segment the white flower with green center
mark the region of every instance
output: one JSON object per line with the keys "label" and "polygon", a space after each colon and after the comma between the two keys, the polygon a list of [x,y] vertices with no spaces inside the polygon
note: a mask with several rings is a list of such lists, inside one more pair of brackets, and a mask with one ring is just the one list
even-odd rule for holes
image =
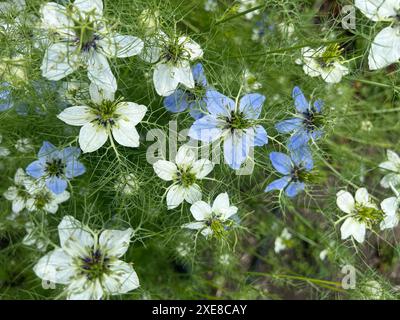
{"label": "white flower with green center", "polygon": [[175,158],[175,163],[167,160],[159,160],[153,164],[154,171],[162,180],[169,181],[173,181],[173,183],[168,189],[166,198],[168,209],[173,209],[179,206],[184,201],[185,201],[191,204],[202,199],[202,194],[201,189],[196,180],[200,180],[204,178],[213,170],[214,166],[210,160],[204,159],[196,160],[195,152],[185,145],[180,147]]}
{"label": "white flower with green center", "polygon": [[366,17],[375,22],[389,22],[390,26],[385,27],[377,34],[371,45],[368,60],[370,70],[375,70],[383,68],[398,61],[400,58],[400,1],[394,0],[356,0],[355,5]]}
{"label": "white flower with green center", "polygon": [[120,144],[127,147],[139,147],[139,135],[136,129],[136,125],[142,120],[147,111],[147,107],[131,102],[126,102],[119,100],[115,100],[114,93],[106,90],[100,89],[92,83],[89,88],[91,98],[91,102],[86,105],[77,106],[66,108],[57,117],[69,125],[78,126],[82,126],[79,136],[79,141],[80,147],[84,153],[96,151],[105,144],[109,138],[111,143],[114,146],[113,138]]}
{"label": "white flower with green center", "polygon": [[358,242],[361,243],[365,240],[366,229],[371,229],[375,224],[379,224],[383,218],[383,212],[379,210],[375,203],[371,201],[368,191],[364,188],[361,188],[356,191],[355,200],[349,192],[342,190],[337,193],[337,204],[340,209],[347,214],[347,215],[338,221],[345,220],[340,229],[341,231],[341,236],[342,240],[352,237]]}
{"label": "white flower with green center", "polygon": [[193,216],[196,221],[182,225],[182,228],[185,228],[193,230],[199,230],[203,236],[208,237],[213,236],[221,238],[225,235],[232,222],[231,217],[237,213],[238,208],[230,205],[228,193],[221,193],[216,197],[212,206],[204,201],[198,201],[193,204],[190,209]]}
{"label": "white flower with green center", "polygon": [[70,193],[67,191],[63,191],[62,193],[58,194],[53,193],[50,189],[48,189],[44,181],[39,181],[32,183],[25,183],[27,189],[29,194],[29,197],[26,202],[26,209],[31,212],[42,211],[40,210],[53,214],[55,214],[58,210],[60,204],[66,201],[70,198]]}
{"label": "white flower with green center", "polygon": [[153,80],[156,91],[160,96],[169,96],[175,91],[179,84],[191,89],[195,88],[195,83],[192,72],[190,62],[202,58],[203,52],[201,48],[196,42],[185,36],[170,38],[161,31],[148,40],[148,46],[144,48],[141,58],[147,62],[155,64],[153,76]]}
{"label": "white flower with green center", "polygon": [[35,150],[30,139],[28,138],[21,138],[16,141],[15,148],[18,152],[23,153],[29,153],[34,151]]}
{"label": "white flower with green center", "polygon": [[27,206],[27,201],[30,197],[29,190],[31,184],[33,184],[33,180],[25,173],[23,169],[19,168],[16,172],[14,178],[14,186],[10,186],[7,190],[3,195],[7,200],[12,201],[12,211],[15,213],[19,213]]}
{"label": "white flower with green center", "polygon": [[290,240],[292,239],[292,235],[290,233],[287,229],[288,228],[284,228],[282,231],[281,235],[279,236],[275,239],[274,248],[275,253],[279,253],[287,248]]}
{"label": "white flower with green center", "polygon": [[387,158],[388,160],[379,164],[379,167],[383,169],[388,173],[381,179],[380,183],[382,187],[387,188],[394,187],[400,184],[400,157],[395,152],[391,150],[387,150]]}
{"label": "white flower with green center", "polygon": [[105,230],[101,232],[95,232],[71,216],[65,216],[58,227],[60,246],[40,259],[34,267],[34,271],[38,277],[46,281],[64,285],[67,298],[73,300],[97,300],[119,294],[124,294],[139,287],[139,279],[131,264],[125,262],[120,259],[128,249],[133,230],[129,228],[123,231],[115,230]]}
{"label": "white flower with green center", "polygon": [[103,17],[103,5],[102,0],[77,0],[65,7],[54,2],[46,3],[40,10],[43,27],[56,35],[56,40],[47,49],[41,68],[43,76],[50,80],[57,81],[67,76],[75,71],[81,66],[87,69],[89,79],[98,86],[110,91],[116,91],[117,84],[108,62],[107,58],[121,58],[130,57],[139,54],[143,48],[143,41],[135,37],[116,33],[105,25]]}
{"label": "white flower with green center", "polygon": [[341,54],[342,51],[337,44],[333,44],[326,47],[320,47],[316,49],[313,49],[309,47],[302,48],[301,52],[302,58],[299,64],[303,64],[303,69],[306,74],[312,77],[316,77],[321,76],[324,81],[328,83],[338,83],[343,79],[341,78],[349,73],[348,68],[343,65],[343,58]]}

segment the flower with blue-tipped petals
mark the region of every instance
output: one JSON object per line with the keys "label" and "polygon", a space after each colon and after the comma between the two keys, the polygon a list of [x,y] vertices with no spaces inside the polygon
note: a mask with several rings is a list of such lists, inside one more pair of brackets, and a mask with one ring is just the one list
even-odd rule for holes
{"label": "flower with blue-tipped petals", "polygon": [[300,88],[294,87],[292,95],[295,103],[295,107],[297,112],[295,117],[278,123],[275,127],[279,133],[292,133],[288,143],[288,147],[294,150],[303,147],[311,140],[317,140],[324,134],[321,128],[323,124],[322,108],[323,104],[322,100],[317,100],[311,105],[305,97]]}
{"label": "flower with blue-tipped petals", "polygon": [[272,182],[266,187],[265,192],[269,192],[275,190],[284,190],[288,197],[295,197],[300,192],[304,190],[306,182],[309,180],[310,176],[309,172],[313,169],[313,161],[309,152],[291,152],[290,156],[279,152],[271,152],[270,159],[274,168],[280,173],[284,175],[283,177]]}
{"label": "flower with blue-tipped petals", "polygon": [[74,177],[82,175],[85,171],[84,165],[77,160],[81,152],[79,148],[73,147],[69,147],[59,150],[53,145],[50,142],[44,141],[42,146],[38,154],[39,159],[29,164],[26,169],[26,173],[36,179],[44,179],[48,188],[55,194],[60,194],[66,190],[68,183],[68,181]]}
{"label": "flower with blue-tipped petals", "polygon": [[176,89],[174,93],[168,96],[164,100],[164,105],[167,110],[171,112],[176,113],[182,112],[189,109],[192,117],[196,120],[200,118],[205,114],[205,110],[206,102],[204,101],[205,97],[206,90],[208,85],[207,81],[202,64],[198,63],[192,67],[192,72],[195,84],[194,88],[180,88]]}
{"label": "flower with blue-tipped petals", "polygon": [[194,122],[189,131],[189,136],[193,139],[209,143],[219,140],[223,141],[224,145],[224,157],[227,164],[234,169],[239,169],[244,161],[248,158],[251,149],[255,146],[262,146],[268,143],[268,136],[264,127],[258,124],[265,97],[260,94],[254,93],[243,96],[238,103],[237,102],[212,89],[206,91],[207,114]]}

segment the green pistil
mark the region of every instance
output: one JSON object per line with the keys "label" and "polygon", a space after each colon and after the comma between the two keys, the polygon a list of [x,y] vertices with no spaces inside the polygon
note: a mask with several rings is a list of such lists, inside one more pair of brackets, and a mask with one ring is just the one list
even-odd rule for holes
{"label": "green pistil", "polygon": [[196,180],[196,175],[193,173],[189,171],[191,170],[187,170],[185,171],[181,171],[179,175],[179,178],[181,182],[184,187],[189,187],[193,185],[197,179]]}
{"label": "green pistil", "polygon": [[249,128],[251,125],[250,121],[247,119],[243,113],[244,112],[239,112],[231,111],[231,116],[228,118],[226,120],[228,124],[228,128],[232,130],[240,130]]}
{"label": "green pistil", "polygon": [[163,60],[174,63],[178,62],[183,55],[185,51],[183,45],[179,45],[178,43],[170,43],[168,44],[167,44],[161,56]]}
{"label": "green pistil", "polygon": [[357,213],[355,217],[358,221],[366,224],[370,227],[382,221],[384,216],[384,212],[380,210],[375,208],[363,206],[359,204],[356,204],[356,208],[355,209]]}
{"label": "green pistil", "polygon": [[51,198],[51,197],[50,193],[46,192],[41,192],[35,196],[35,205],[38,209],[42,209],[50,202]]}
{"label": "green pistil", "polygon": [[94,251],[91,251],[89,255],[83,258],[79,258],[78,263],[82,272],[88,279],[93,280],[98,279],[108,272],[109,268],[109,258],[106,257],[98,250]]}
{"label": "green pistil", "polygon": [[215,217],[213,218],[207,222],[207,224],[211,229],[213,232],[213,236],[217,237],[218,238],[223,238],[226,234],[227,232],[224,225],[218,218]]}
{"label": "green pistil", "polygon": [[113,102],[111,101],[105,100],[99,105],[94,106],[93,108],[95,112],[97,118],[96,119],[100,125],[107,127],[109,124],[110,126],[114,125],[118,117],[115,113],[117,104],[118,104],[118,100]]}
{"label": "green pistil", "polygon": [[338,44],[330,44],[321,56],[321,57],[316,58],[321,67],[326,68],[328,68],[332,66],[334,62],[335,62],[341,59],[343,57],[341,56],[343,49],[339,47],[341,46]]}
{"label": "green pistil", "polygon": [[59,177],[63,175],[64,174],[66,165],[65,165],[61,159],[53,159],[51,160],[46,162],[46,170],[45,168],[46,173],[50,176],[54,176]]}

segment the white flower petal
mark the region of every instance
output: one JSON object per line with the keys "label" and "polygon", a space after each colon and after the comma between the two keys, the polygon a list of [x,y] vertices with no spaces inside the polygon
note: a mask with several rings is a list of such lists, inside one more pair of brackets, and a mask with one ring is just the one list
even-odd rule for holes
{"label": "white flower petal", "polygon": [[194,218],[198,221],[203,221],[208,219],[212,214],[212,209],[210,206],[210,205],[203,201],[197,201],[191,206],[190,210]]}
{"label": "white flower petal", "polygon": [[134,56],[139,54],[143,49],[144,44],[142,40],[138,38],[133,36],[116,34],[115,35],[109,36],[99,41],[99,44],[105,54],[110,57],[115,57],[122,58]]}
{"label": "white flower petal", "polygon": [[115,78],[111,70],[108,62],[106,57],[102,54],[93,50],[89,57],[88,62],[88,76],[90,80],[98,86],[98,87],[111,92],[115,92],[117,89],[117,83]]}
{"label": "white flower petal", "polygon": [[394,187],[400,184],[400,174],[393,173],[389,173],[382,178],[380,182],[381,186],[385,188],[389,188],[392,186]]}
{"label": "white flower petal", "polygon": [[360,188],[356,191],[355,195],[355,199],[357,203],[365,205],[369,205],[370,204],[370,200],[368,192],[366,188]]}
{"label": "white flower petal", "polygon": [[76,242],[81,246],[86,247],[91,247],[95,244],[92,236],[88,228],[83,225],[80,221],[71,216],[64,216],[62,220],[58,226],[58,230],[60,242],[60,246],[63,247],[67,241],[71,241]]}
{"label": "white flower petal", "polygon": [[338,207],[344,212],[350,214],[354,210],[355,206],[355,202],[353,197],[349,192],[341,190],[337,194],[337,198],[336,202]]}
{"label": "white flower petal", "polygon": [[214,166],[214,165],[210,160],[206,159],[202,159],[195,161],[192,167],[191,171],[194,173],[195,173],[197,179],[202,179],[204,178],[213,170]]}
{"label": "white flower petal", "polygon": [[59,4],[52,2],[48,2],[40,8],[41,19],[42,23],[42,27],[46,29],[50,29],[54,32],[56,32],[62,35],[68,35],[73,36],[74,32],[72,28],[74,24],[72,20],[68,17],[67,12],[65,7]]}
{"label": "white flower petal", "polygon": [[355,0],[355,6],[366,16],[373,21],[377,21],[386,19],[389,17],[395,17],[397,13],[400,8],[400,3],[396,0]]}
{"label": "white flower petal", "polygon": [[89,107],[85,106],[73,106],[75,107],[70,107],[63,110],[57,117],[58,118],[64,122],[70,125],[77,126],[82,126],[89,122],[90,122],[96,118],[96,117]]}
{"label": "white flower petal", "polygon": [[229,209],[230,205],[229,201],[229,197],[227,193],[220,193],[215,199],[212,208],[214,213],[221,213],[228,209]]}
{"label": "white flower petal", "polygon": [[103,0],[75,0],[73,4],[75,8],[76,8],[80,11],[79,12],[85,14],[82,16],[87,17],[89,13],[95,15],[93,16],[102,17],[103,15]]}
{"label": "white flower petal", "polygon": [[118,260],[110,264],[110,273],[104,277],[104,281],[103,284],[107,292],[114,295],[117,294],[123,294],[133,290],[139,287],[140,285],[138,277],[135,271],[131,265],[125,262]]}
{"label": "white flower petal", "polygon": [[200,46],[199,44],[187,37],[184,36],[179,38],[179,42],[180,44],[184,44],[184,49],[188,52],[189,56],[189,60],[193,61],[194,60],[199,59],[203,57],[203,51]]}
{"label": "white flower petal", "polygon": [[122,102],[117,105],[117,107],[115,113],[121,117],[123,119],[130,122],[134,126],[138,124],[144,117],[147,111],[147,107],[143,105],[141,105],[131,102]]}
{"label": "white flower petal", "polygon": [[33,269],[36,275],[41,279],[55,283],[66,284],[70,282],[72,278],[75,274],[75,269],[72,258],[65,252],[60,248],[50,252],[39,260]]}
{"label": "white flower petal", "polygon": [[92,82],[89,86],[89,91],[91,99],[95,104],[101,104],[104,100],[112,102],[115,100],[115,91],[113,91],[107,90],[103,88],[99,88],[96,84]]}
{"label": "white flower petal", "polygon": [[399,210],[399,202],[397,198],[395,197],[389,197],[391,198],[384,199],[381,203],[381,207],[384,213],[389,216],[395,216],[397,213],[398,208]]}
{"label": "white flower petal", "polygon": [[370,70],[375,70],[383,68],[389,65],[398,61],[400,57],[400,27],[396,26],[397,27],[387,27],[381,30],[376,36],[371,46],[369,55],[368,59],[369,65]]}
{"label": "white flower petal", "polygon": [[153,75],[153,80],[156,91],[160,96],[169,96],[174,92],[178,85],[179,81],[175,77],[175,67],[168,64],[160,63],[155,66],[155,69]]}
{"label": "white flower petal", "polygon": [[188,61],[183,61],[180,65],[175,67],[173,72],[174,74],[174,79],[188,88],[193,88],[195,87],[195,83],[191,67]]}
{"label": "white flower petal", "polygon": [[107,130],[103,127],[93,123],[87,123],[81,128],[79,136],[79,141],[80,147],[84,153],[96,151],[97,150],[104,145],[108,138]]}
{"label": "white flower petal", "polygon": [[175,161],[176,165],[180,168],[187,169],[192,166],[196,158],[196,156],[194,152],[191,148],[186,145],[182,145],[179,149],[175,157]]}
{"label": "white flower petal", "polygon": [[15,186],[11,186],[5,191],[3,195],[7,200],[11,201],[17,198],[18,194],[18,190]]}
{"label": "white flower petal", "polygon": [[185,228],[193,230],[198,230],[203,228],[207,226],[206,225],[204,222],[199,222],[199,221],[197,222],[188,223],[181,226],[183,227],[181,228]]}
{"label": "white flower petal", "polygon": [[12,211],[16,213],[18,213],[22,211],[25,207],[26,206],[26,202],[23,198],[17,197],[12,203]]}
{"label": "white flower petal", "polygon": [[106,252],[107,256],[117,257],[121,257],[127,251],[129,246],[130,240],[133,234],[133,229],[129,228],[123,231],[117,230],[104,230],[101,234],[99,238],[99,245],[101,246],[102,250]]}
{"label": "white flower petal", "polygon": [[112,134],[114,138],[119,144],[127,147],[131,147],[135,148],[139,146],[140,144],[140,137],[134,125],[131,123],[127,121],[122,120],[118,120],[112,127]]}
{"label": "white flower petal", "polygon": [[174,186],[170,187],[167,193],[167,203],[168,211],[177,207],[184,201],[185,197],[186,191],[184,187],[179,185],[172,185]]}
{"label": "white flower petal", "polygon": [[67,43],[57,43],[50,45],[45,54],[41,67],[42,75],[46,78],[50,80],[57,81],[61,79],[74,72],[78,68],[79,64],[79,60],[78,56],[76,52],[76,47],[72,46]]}
{"label": "white flower petal", "polygon": [[195,203],[196,201],[200,201],[202,197],[202,194],[201,189],[198,184],[193,184],[186,190],[185,197],[184,197],[187,202],[191,204]]}
{"label": "white flower petal", "polygon": [[174,180],[177,176],[178,169],[177,168],[175,164],[169,161],[163,160],[159,160],[153,164],[153,167],[156,174],[162,179],[166,181],[170,181]]}
{"label": "white flower petal", "polygon": [[358,221],[353,218],[349,217],[345,221],[342,225],[340,231],[341,229],[341,239],[344,240],[351,236],[359,242],[361,243],[364,241],[365,233],[366,229],[364,224],[359,223]]}
{"label": "white flower petal", "polygon": [[391,150],[387,150],[387,157],[389,161],[390,161],[399,167],[400,167],[400,159],[399,155],[395,152]]}

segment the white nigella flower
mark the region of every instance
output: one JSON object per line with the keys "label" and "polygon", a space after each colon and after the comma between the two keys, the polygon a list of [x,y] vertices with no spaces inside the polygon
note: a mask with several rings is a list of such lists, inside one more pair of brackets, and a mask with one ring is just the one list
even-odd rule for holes
{"label": "white nigella flower", "polygon": [[163,32],[159,32],[152,37],[148,39],[148,44],[143,51],[141,56],[144,61],[151,63],[155,63],[153,76],[153,80],[156,91],[161,96],[169,96],[174,92],[180,83],[187,87],[192,89],[195,87],[195,83],[192,72],[190,62],[202,58],[203,52],[201,48],[196,42],[185,36],[170,38]]}
{"label": "white nigella flower", "polygon": [[[0,157],[5,157],[9,155],[10,153],[9,149],[5,147],[1,146],[0,147]],[[3,139],[2,135],[0,135],[0,143],[1,143]]]}
{"label": "white nigella flower", "polygon": [[56,194],[46,187],[44,181],[39,181],[32,184],[28,188],[29,197],[26,202],[26,209],[31,212],[42,210],[49,213],[54,214],[57,212],[60,204],[66,201],[70,198],[70,194],[68,191],[64,191],[60,194]]}
{"label": "white nigella flower", "polygon": [[309,47],[302,48],[301,52],[302,58],[298,63],[303,65],[303,69],[306,74],[312,77],[316,77],[321,76],[324,81],[328,83],[339,83],[343,76],[347,75],[349,72],[348,68],[343,65],[343,59],[341,55],[342,51],[337,44],[333,44],[326,47],[321,47],[317,49],[313,49]]}
{"label": "white nigella flower", "polygon": [[380,225],[381,230],[392,228],[396,227],[398,225],[400,217],[400,196],[398,192],[394,189],[392,190],[396,191],[396,196],[385,199],[381,202],[381,208],[384,213],[384,216],[382,221]]}
{"label": "white nigella flower", "polygon": [[104,145],[108,138],[113,143],[113,138],[120,144],[127,147],[139,147],[139,135],[135,127],[143,118],[147,111],[147,107],[131,102],[126,102],[119,100],[115,100],[114,93],[106,90],[100,89],[92,83],[89,88],[91,98],[91,102],[86,105],[77,106],[66,108],[57,117],[69,125],[78,126],[82,126],[79,136],[79,144],[83,152],[92,152],[97,150]]}
{"label": "white nigella flower", "polygon": [[362,13],[371,20],[377,22],[383,21],[390,22],[391,25],[382,29],[376,36],[372,43],[369,53],[368,61],[370,70],[375,70],[383,68],[398,61],[400,57],[400,21],[399,17],[400,7],[400,2],[396,0],[355,0],[356,7],[361,10]]}
{"label": "white nigella flower", "polygon": [[4,196],[7,200],[12,201],[12,211],[15,213],[20,213],[26,207],[27,201],[30,197],[28,190],[29,190],[33,182],[33,180],[25,173],[23,169],[19,168],[16,172],[14,179],[14,186],[9,187],[4,194]]}
{"label": "white nigella flower", "polygon": [[37,231],[38,231],[33,222],[30,221],[25,224],[25,229],[27,233],[23,239],[22,242],[24,245],[29,246],[35,247],[40,251],[45,251],[47,247],[48,243],[48,241],[47,241],[40,236]]}
{"label": "white nigella flower", "polygon": [[238,208],[234,206],[230,206],[229,197],[227,193],[221,193],[216,197],[212,206],[203,201],[198,201],[193,204],[190,209],[193,216],[196,221],[182,225],[182,228],[185,228],[193,230],[199,230],[203,236],[208,237],[213,235],[217,237],[223,237],[227,229],[233,221],[229,219],[238,212]]}
{"label": "white nigella flower", "polygon": [[382,221],[383,217],[383,213],[378,208],[375,203],[372,202],[366,188],[361,188],[356,191],[355,200],[349,192],[342,190],[337,193],[337,204],[340,209],[347,214],[347,215],[340,220],[345,219],[345,220],[341,227],[341,236],[342,240],[346,239],[351,236],[358,242],[361,243],[365,240],[366,229],[371,229],[373,225]]}
{"label": "white nigella flower", "polygon": [[204,6],[204,10],[208,12],[212,12],[216,11],[218,7],[218,3],[217,0],[205,0]]}
{"label": "white nigella flower", "polygon": [[275,239],[274,248],[275,253],[279,253],[287,248],[288,241],[292,238],[292,236],[288,230],[286,229],[288,228],[284,228],[282,231],[281,235],[279,236]]}
{"label": "white nigella flower", "polygon": [[388,160],[379,164],[379,167],[389,172],[389,173],[384,176],[381,180],[380,182],[381,186],[385,188],[389,188],[392,186],[394,187],[400,184],[400,157],[395,152],[391,150],[387,150],[387,158]]}
{"label": "white nigella flower", "polygon": [[87,68],[89,79],[94,83],[100,87],[110,91],[116,91],[117,87],[116,80],[112,72],[107,59],[114,57],[123,58],[133,56],[139,54],[143,48],[143,42],[136,37],[118,34],[112,31],[104,24],[103,13],[103,5],[102,0],[77,0],[65,7],[52,1],[42,6],[40,11],[42,18],[42,24],[44,28],[57,35],[57,40],[49,46],[44,57],[41,68],[43,76],[50,80],[57,81],[76,71],[81,66]]}
{"label": "white nigella flower", "polygon": [[202,199],[201,187],[195,182],[204,178],[212,171],[214,166],[212,162],[207,159],[201,159],[196,161],[195,153],[188,146],[182,145],[176,154],[175,163],[167,160],[159,160],[153,164],[154,171],[162,180],[174,182],[168,189],[167,196],[167,203],[168,209],[173,209],[179,206],[184,200],[191,204]]}
{"label": "white nigella flower", "polygon": [[28,138],[21,138],[16,141],[15,148],[18,152],[22,153],[26,153],[33,152],[34,150],[34,148],[32,144],[31,145],[31,140]]}
{"label": "white nigella flower", "polygon": [[43,280],[65,285],[65,292],[68,299],[77,300],[98,300],[113,295],[126,293],[139,287],[139,279],[131,264],[125,262],[119,259],[128,249],[130,240],[134,231],[130,228],[123,231],[115,230],[105,230],[101,232],[94,232],[71,216],[65,216],[58,227],[60,242],[60,247],[50,252],[46,256],[42,257],[34,267],[34,273]]}

